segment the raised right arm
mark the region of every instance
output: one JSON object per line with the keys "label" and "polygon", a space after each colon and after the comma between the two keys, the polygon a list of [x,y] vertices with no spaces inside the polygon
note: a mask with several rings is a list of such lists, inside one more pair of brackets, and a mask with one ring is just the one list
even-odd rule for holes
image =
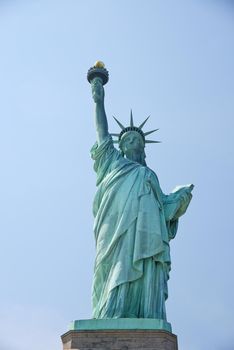
{"label": "raised right arm", "polygon": [[102,79],[98,77],[96,77],[91,81],[92,94],[95,104],[95,121],[97,136],[97,140],[99,146],[108,136],[109,135],[108,130],[108,125],[104,104],[104,91]]}

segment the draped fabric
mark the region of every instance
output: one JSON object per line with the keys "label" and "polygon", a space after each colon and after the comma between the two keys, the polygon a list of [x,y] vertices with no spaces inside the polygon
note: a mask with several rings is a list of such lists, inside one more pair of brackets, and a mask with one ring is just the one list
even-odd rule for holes
{"label": "draped fabric", "polygon": [[94,199],[93,210],[95,219],[94,230],[96,245],[96,252],[92,296],[94,318],[157,318],[166,320],[165,301],[168,295],[167,286],[171,262],[169,242],[176,234],[178,223],[178,219],[186,210],[191,198],[191,190],[189,186],[184,186],[169,195],[163,195],[156,174],[149,168],[125,158],[114,148],[112,138],[108,137],[101,145],[94,144],[90,154],[94,160],[94,169],[97,174],[97,183],[98,189]]}

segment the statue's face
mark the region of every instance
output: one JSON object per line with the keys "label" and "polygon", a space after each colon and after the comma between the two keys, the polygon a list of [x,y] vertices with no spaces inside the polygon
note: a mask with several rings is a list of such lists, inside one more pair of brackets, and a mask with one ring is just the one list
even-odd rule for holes
{"label": "statue's face", "polygon": [[129,154],[128,153],[128,152],[137,151],[141,152],[144,148],[144,142],[140,134],[136,131],[128,131],[122,136],[120,146],[125,155]]}

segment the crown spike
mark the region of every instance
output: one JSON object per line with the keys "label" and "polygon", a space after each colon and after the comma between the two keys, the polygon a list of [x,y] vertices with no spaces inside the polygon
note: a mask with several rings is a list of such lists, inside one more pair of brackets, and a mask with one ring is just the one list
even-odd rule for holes
{"label": "crown spike", "polygon": [[122,130],[126,129],[125,128],[114,116],[113,117]]}
{"label": "crown spike", "polygon": [[148,116],[142,123],[139,127],[139,129],[142,129],[145,124],[149,118],[151,116]]}
{"label": "crown spike", "polygon": [[161,141],[145,140],[145,143],[161,143]]}
{"label": "crown spike", "polygon": [[146,136],[157,131],[158,130],[160,129],[155,129],[144,133],[144,136]]}
{"label": "crown spike", "polygon": [[130,126],[133,127],[134,127],[133,117],[132,110],[131,108],[130,117]]}
{"label": "crown spike", "polygon": [[119,134],[117,133],[110,133],[111,136],[114,136],[119,137]]}

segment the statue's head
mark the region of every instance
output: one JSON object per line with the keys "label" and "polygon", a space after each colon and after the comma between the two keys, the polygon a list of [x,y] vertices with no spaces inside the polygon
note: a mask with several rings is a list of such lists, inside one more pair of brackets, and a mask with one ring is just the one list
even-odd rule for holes
{"label": "statue's head", "polygon": [[145,133],[141,130],[149,117],[138,127],[134,126],[132,112],[131,110],[130,121],[130,127],[124,127],[114,116],[114,118],[122,130],[119,134],[111,134],[118,137],[118,141],[114,141],[115,143],[119,143],[119,147],[123,156],[125,156],[130,159],[138,162],[141,164],[146,165],[145,160],[146,157],[144,149],[146,143],[158,143],[159,141],[146,140],[144,137],[159,129],[156,129]]}
{"label": "statue's head", "polygon": [[125,133],[124,133],[121,138],[119,142],[119,147],[123,156],[125,156],[129,159],[134,160],[134,158],[138,160],[138,162],[146,166],[145,161],[146,156],[145,154],[144,147],[145,149],[145,144],[144,140],[141,135],[141,134],[136,131],[129,131]]}
{"label": "statue's head", "polygon": [[141,135],[136,131],[129,131],[125,133],[124,133],[121,138],[119,142],[119,146],[121,150],[122,150],[125,154],[127,150],[139,150],[139,151],[143,150],[145,146],[145,142]]}

